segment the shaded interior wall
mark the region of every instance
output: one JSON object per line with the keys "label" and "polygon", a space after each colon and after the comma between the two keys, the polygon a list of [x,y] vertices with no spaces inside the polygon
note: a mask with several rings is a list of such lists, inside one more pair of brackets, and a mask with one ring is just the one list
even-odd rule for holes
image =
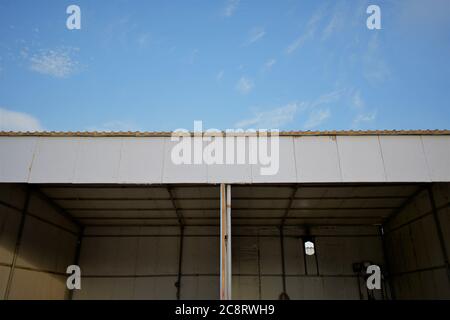
{"label": "shaded interior wall", "polygon": [[[301,227],[284,227],[284,244],[286,287],[286,291],[291,299],[360,299],[360,291],[364,299],[368,299],[365,281],[361,276],[358,289],[358,276],[353,272],[352,263],[357,262],[368,261],[378,265],[383,269],[383,249],[378,227],[312,227],[309,232],[314,236],[315,242],[316,255],[312,256],[304,255],[303,242],[301,238],[304,233]],[[233,260],[233,299],[278,299],[280,294],[283,290],[281,245],[279,229],[272,227],[246,228],[235,227],[232,232]],[[382,299],[387,296],[384,291],[374,290],[375,299]]]}
{"label": "shaded interior wall", "polygon": [[[439,240],[437,225],[434,217],[428,191],[423,190],[396,216],[385,227],[386,251],[392,276],[391,280],[395,297],[399,299],[450,299],[450,285],[441,244]],[[439,183],[431,185],[437,209],[439,222],[442,229],[447,255],[449,255],[450,241],[450,183]]]}
{"label": "shaded interior wall", "polygon": [[[77,228],[44,200],[35,193],[31,193],[19,249],[16,256],[16,262],[10,284],[8,299],[65,299],[69,293],[66,289],[66,276],[65,272],[68,265],[73,264],[77,239]],[[13,263],[16,244],[18,237],[26,195],[26,185],[10,184],[0,184],[0,299],[6,299],[6,293]]]}
{"label": "shaded interior wall", "polygon": [[[178,276],[180,245],[180,227],[128,227],[86,227],[81,249],[80,264],[82,271],[82,290],[74,292],[74,299],[176,299],[177,289],[175,285]],[[285,250],[287,285],[287,291],[292,299],[359,299],[358,280],[352,269],[352,262],[371,261],[379,265],[383,264],[382,246],[378,229],[373,227],[349,228],[328,228],[311,229],[316,236],[317,263],[314,257],[308,257],[306,263],[309,274],[306,274],[302,243],[299,237],[303,231],[297,228],[285,230]],[[233,299],[277,299],[282,290],[282,276],[279,231],[275,228],[241,228],[237,227],[232,229],[233,263]],[[180,295],[181,299],[219,299],[219,246],[218,227],[184,227],[182,269]],[[367,295],[362,279],[361,289],[365,299]],[[382,295],[378,290],[376,296],[379,300]]]}
{"label": "shaded interior wall", "polygon": [[[82,289],[74,293],[74,299],[176,299],[177,293],[176,283],[178,278],[180,247],[180,227],[128,227],[86,227],[82,243],[80,261],[82,273]],[[180,295],[181,299],[219,299],[219,227],[185,227],[183,241],[182,273]]]}

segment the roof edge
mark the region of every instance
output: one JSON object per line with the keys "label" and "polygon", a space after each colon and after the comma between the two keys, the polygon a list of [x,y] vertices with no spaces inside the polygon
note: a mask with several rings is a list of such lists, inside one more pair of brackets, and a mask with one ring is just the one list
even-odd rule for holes
{"label": "roof edge", "polygon": [[[0,136],[7,136],[20,137],[24,136],[45,137],[170,137],[174,132],[168,131],[153,132],[151,131],[145,132],[117,131],[119,132],[103,131],[79,131],[75,132],[53,131],[15,132],[16,131],[0,131]],[[331,131],[280,131],[279,136],[360,136],[383,135],[450,135],[450,130],[369,130],[365,131],[351,130],[335,130]]]}

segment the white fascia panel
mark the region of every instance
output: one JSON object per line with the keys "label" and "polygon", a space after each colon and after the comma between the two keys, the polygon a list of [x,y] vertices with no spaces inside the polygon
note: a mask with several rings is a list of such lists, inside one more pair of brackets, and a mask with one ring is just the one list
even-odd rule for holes
{"label": "white fascia panel", "polygon": [[[192,139],[191,148],[191,164],[175,164],[172,158],[172,151],[175,145],[181,142],[177,141],[171,141],[171,138],[166,138],[164,156],[163,174],[162,183],[207,183],[207,166],[202,162],[199,164],[194,164],[193,160],[194,152],[194,140],[199,138]],[[204,142],[202,145],[205,146]]]}
{"label": "white fascia panel", "polygon": [[424,152],[420,136],[404,136],[400,137],[396,136],[380,136],[380,142],[387,179],[390,182],[426,182],[430,181]]}
{"label": "white fascia panel", "polygon": [[164,148],[165,138],[142,138],[138,139],[132,138],[123,138],[123,145],[121,153],[118,183],[161,183],[164,157]]}
{"label": "white fascia panel", "polygon": [[35,137],[31,138],[27,137],[0,137],[0,176],[1,182],[27,182],[32,165],[33,157],[38,139]]}
{"label": "white fascia panel", "polygon": [[385,182],[386,180],[378,137],[379,136],[338,136],[337,138],[338,150],[340,161],[343,182]]}
{"label": "white fascia panel", "polygon": [[122,143],[122,138],[111,138],[80,138],[80,144],[79,151],[75,173],[75,183],[118,183],[118,171],[119,167]]}
{"label": "white fascia panel", "polygon": [[[262,163],[259,154],[258,157],[258,164],[254,165],[251,165],[252,177],[252,183],[267,183],[271,182],[284,183],[288,183],[297,182],[297,172],[295,160],[295,151],[293,137],[279,137],[279,156],[270,154],[271,163],[267,164]],[[276,164],[275,166],[276,161],[278,161],[278,171],[274,174],[263,174],[263,170],[272,166],[275,173]],[[258,149],[260,146],[258,143]]]}
{"label": "white fascia panel", "polygon": [[336,137],[330,136],[305,136],[294,138],[295,148],[295,155],[297,166],[297,180],[300,182],[342,182],[338,152],[336,141]]}
{"label": "white fascia panel", "polygon": [[59,137],[53,138],[46,138],[42,137],[39,140],[32,167],[29,180],[30,183],[65,183],[73,181],[79,144],[79,138],[63,138]]}
{"label": "white fascia panel", "polygon": [[422,140],[430,177],[432,181],[440,182],[445,181],[450,181],[450,137],[446,136],[421,136]]}

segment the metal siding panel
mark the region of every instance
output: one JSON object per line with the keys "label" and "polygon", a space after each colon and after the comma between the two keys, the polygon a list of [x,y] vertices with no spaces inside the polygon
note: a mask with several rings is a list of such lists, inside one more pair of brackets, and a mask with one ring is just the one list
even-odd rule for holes
{"label": "metal siding panel", "polygon": [[259,284],[258,277],[252,276],[233,276],[232,281],[233,279],[232,290],[232,298],[235,300],[259,300]]}
{"label": "metal siding panel", "polygon": [[[163,174],[162,183],[208,183],[207,165],[203,164],[181,164],[177,165],[172,162],[171,156],[172,148],[179,142],[171,141],[170,138],[166,138],[165,145],[164,157]],[[192,151],[191,156],[191,161],[193,161],[193,154],[194,143],[191,143],[191,147]]]}
{"label": "metal siding panel", "polygon": [[2,266],[0,264],[0,300],[3,300],[6,289],[10,271],[10,267]]}
{"label": "metal siding panel", "polygon": [[56,209],[43,199],[35,194],[32,194],[30,200],[28,209],[28,213],[30,213],[47,220],[58,225],[66,228],[74,232],[77,232],[78,228],[64,216],[60,213],[55,210]]}
{"label": "metal siding panel", "polygon": [[341,182],[342,178],[340,168],[336,142],[336,137],[294,137],[295,149],[295,154],[297,170],[297,182]]}
{"label": "metal siding panel", "polygon": [[13,254],[15,246],[21,217],[21,212],[5,207],[0,204],[0,263],[5,263],[12,264]]}
{"label": "metal siding panel", "polygon": [[187,237],[184,239],[183,256],[183,273],[190,274],[212,274],[210,273],[219,274],[219,239],[215,237]]}
{"label": "metal siding panel", "polygon": [[164,158],[164,150],[165,138],[144,138],[138,139],[128,138],[124,138],[121,153],[119,173],[118,182],[125,183],[161,183],[162,177]]}
{"label": "metal siding panel", "polygon": [[32,164],[34,153],[38,139],[34,138],[8,137],[0,137],[0,182],[28,182],[29,174]]}
{"label": "metal siding panel", "polygon": [[271,182],[285,183],[292,182],[297,182],[297,172],[295,158],[295,153],[294,142],[293,137],[279,137],[279,142],[278,172],[273,175],[261,175],[261,169],[269,166],[262,166],[261,164],[251,165],[252,177],[252,181],[248,181],[242,180],[241,183],[255,183],[262,182],[266,183]]}
{"label": "metal siding panel", "polygon": [[65,298],[66,292],[66,277],[42,272],[31,271],[31,270],[16,269],[11,287],[10,298],[12,300],[20,299],[23,300],[54,300],[56,299],[61,300]]}
{"label": "metal siding panel", "polygon": [[184,276],[182,279],[181,300],[187,300],[199,300],[197,299],[206,300],[219,300],[219,276]]}
{"label": "metal siding panel", "polygon": [[[279,295],[281,294],[283,290],[282,285],[282,279],[281,275],[279,276],[262,276],[261,279],[261,284],[262,300],[277,300],[279,299]],[[287,281],[288,285],[289,281]]]}
{"label": "metal siding panel", "polygon": [[30,174],[29,183],[65,183],[73,181],[80,139],[76,138],[40,138],[38,142]]}
{"label": "metal siding panel", "polygon": [[136,270],[136,274],[140,275],[151,274],[177,274],[178,270],[179,244],[179,237],[149,238],[143,237],[139,239],[137,261]]}
{"label": "metal siding panel", "polygon": [[110,300],[112,297],[113,279],[109,278],[88,278],[82,277],[82,290],[75,290],[73,297],[74,300]]}
{"label": "metal siding panel", "polygon": [[338,136],[337,138],[338,150],[341,168],[343,182],[385,182],[386,180],[383,164],[382,156],[379,143],[377,136],[364,137],[358,136]]}
{"label": "metal siding panel", "polygon": [[444,136],[421,136],[425,153],[426,160],[428,165],[430,177],[432,181],[450,181],[450,137]]}
{"label": "metal siding panel", "polygon": [[232,261],[233,265],[232,269],[234,274],[258,274],[258,256],[257,237],[233,237],[232,242],[232,255],[233,253]]}
{"label": "metal siding panel", "polygon": [[[177,276],[171,277],[160,277],[138,278],[135,281],[134,298],[139,300],[144,299],[152,300],[167,299],[175,299],[177,290],[175,286],[175,282],[177,281]],[[182,277],[182,291],[183,289],[183,279]]]}
{"label": "metal siding panel", "polygon": [[116,262],[116,246],[120,238],[109,238],[83,238],[82,248],[80,256],[80,265],[82,268],[84,275],[114,275],[114,265]]}
{"label": "metal siding panel", "polygon": [[296,275],[305,273],[304,265],[303,246],[303,242],[301,238],[284,237],[284,247],[285,255],[286,275]]}
{"label": "metal siding panel", "polygon": [[279,237],[265,237],[260,239],[260,244],[261,266],[261,274],[281,274],[281,246]]}
{"label": "metal siding panel", "polygon": [[421,138],[417,136],[400,137],[392,136],[379,136],[387,179],[387,181],[394,182],[426,182],[430,181],[428,169],[422,144]]}
{"label": "metal siding panel", "polygon": [[74,183],[118,183],[118,172],[123,138],[104,138],[100,139],[92,138],[84,138],[80,140],[80,146],[74,179]]}
{"label": "metal siding panel", "polygon": [[[252,182],[252,167],[247,162],[244,164],[237,164],[237,149],[235,137],[227,137],[223,139],[224,143],[224,149],[223,156],[224,154],[223,164],[216,164],[208,165],[207,167],[208,183],[233,183]],[[227,139],[234,139],[234,160],[233,164],[226,164],[226,151],[225,146]],[[248,152],[248,139],[246,139],[246,152]]]}
{"label": "metal siding panel", "polygon": [[31,217],[28,217],[25,223],[22,242],[17,260],[17,265],[32,268],[36,268],[60,272],[65,272],[68,265],[72,264],[75,253],[76,237],[64,231],[42,222]]}

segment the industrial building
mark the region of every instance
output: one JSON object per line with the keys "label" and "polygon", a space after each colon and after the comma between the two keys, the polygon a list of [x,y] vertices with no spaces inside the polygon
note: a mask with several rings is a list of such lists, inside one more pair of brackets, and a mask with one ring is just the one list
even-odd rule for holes
{"label": "industrial building", "polygon": [[[212,165],[176,165],[171,161],[170,153],[174,143],[169,132],[64,132],[0,132],[0,299],[324,299],[450,299],[450,131],[333,131],[329,132],[281,132],[279,138],[279,170],[276,175],[262,176],[256,164]],[[381,290],[367,290],[364,269],[357,268],[368,264],[378,265],[383,273]],[[81,290],[68,290],[66,268],[70,265],[79,265],[81,269]]]}

